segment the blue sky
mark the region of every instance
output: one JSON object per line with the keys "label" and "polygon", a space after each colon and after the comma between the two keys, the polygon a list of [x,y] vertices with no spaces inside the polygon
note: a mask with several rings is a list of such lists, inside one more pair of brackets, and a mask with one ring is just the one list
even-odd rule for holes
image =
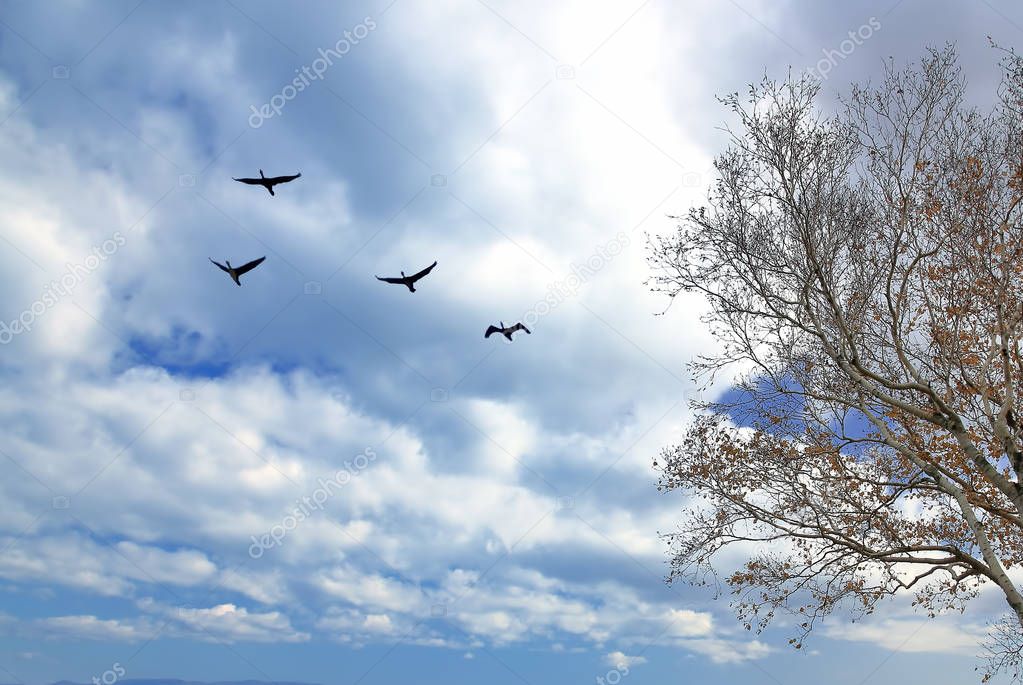
{"label": "blue sky", "polygon": [[[664,585],[665,549],[656,533],[670,530],[685,499],[657,493],[651,461],[689,420],[686,360],[714,347],[694,299],[667,304],[646,288],[645,234],[664,232],[706,192],[727,115],[714,98],[762,77],[815,67],[826,70],[824,107],[847,83],[876,75],[881,59],[917,60],[927,45],[956,41],[976,101],[989,100],[999,72],[985,36],[1018,45],[1023,14],[1011,1],[965,4],[903,0],[832,7],[823,3],[525,2],[154,2],[0,2],[0,318],[28,323],[1,346],[0,544],[0,682],[87,681],[119,665],[129,677],[284,680],[334,683],[557,683],[619,678],[630,685],[661,683],[969,682],[977,639],[1000,600],[984,593],[970,614],[931,621],[896,603],[862,625],[830,620],[799,654],[787,648],[785,626],[758,636],[741,631],[726,603],[703,589]],[[488,324],[524,319],[534,331],[510,344],[481,336]],[[273,197],[230,178],[303,172]],[[439,267],[411,293],[372,278],[416,271],[437,259]],[[237,289],[207,258],[239,263],[267,255]],[[253,125],[252,112],[276,101],[280,112]],[[305,66],[323,75],[288,91]],[[344,55],[316,64],[342,41]]]}

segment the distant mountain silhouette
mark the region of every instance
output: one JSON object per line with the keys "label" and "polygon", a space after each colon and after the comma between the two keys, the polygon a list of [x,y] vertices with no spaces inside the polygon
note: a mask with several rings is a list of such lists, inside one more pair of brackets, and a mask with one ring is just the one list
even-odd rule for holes
{"label": "distant mountain silhouette", "polygon": [[[116,685],[317,685],[319,684],[293,681],[264,681],[252,680],[230,681],[193,681],[178,679],[133,679],[123,678],[116,681]],[[51,685],[91,685],[91,682],[77,682],[65,680],[60,680]]]}

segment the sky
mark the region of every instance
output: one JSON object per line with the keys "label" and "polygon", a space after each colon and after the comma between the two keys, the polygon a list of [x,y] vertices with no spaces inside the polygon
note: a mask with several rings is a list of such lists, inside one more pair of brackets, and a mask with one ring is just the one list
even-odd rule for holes
{"label": "sky", "polygon": [[[713,589],[666,584],[666,543],[686,498],[657,491],[653,458],[682,434],[696,390],[684,364],[715,346],[695,298],[669,303],[647,287],[646,236],[672,231],[675,216],[704,199],[729,116],[716,99],[753,81],[814,69],[823,79],[822,108],[852,83],[879,76],[882,60],[917,61],[928,47],[956,43],[973,101],[990,107],[999,73],[987,36],[1008,47],[1023,39],[1023,9],[1015,2],[754,2],[415,0],[283,3],[228,1],[27,2],[0,1],[0,379],[0,498],[0,683],[165,678],[363,683],[766,683],[974,682],[978,639],[1002,600],[985,592],[965,615],[930,620],[897,601],[860,624],[835,616],[796,653],[784,624],[759,635],[746,632]],[[436,260],[439,266],[411,292],[372,278],[414,272]],[[232,179],[303,173],[274,196]],[[264,255],[267,261],[235,285],[207,259],[240,264]],[[482,335],[488,324],[523,321],[532,329],[509,343]]]}

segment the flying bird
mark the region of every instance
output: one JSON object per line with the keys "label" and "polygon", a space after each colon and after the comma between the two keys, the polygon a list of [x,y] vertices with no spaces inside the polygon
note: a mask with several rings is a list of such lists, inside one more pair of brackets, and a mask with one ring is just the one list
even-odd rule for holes
{"label": "flying bird", "polygon": [[505,336],[510,342],[512,339],[512,335],[517,331],[521,330],[528,334],[532,333],[521,322],[509,327],[505,328],[502,320],[499,327],[491,325],[488,327],[485,333],[485,338],[489,338],[493,333],[499,333]]}
{"label": "flying bird", "polygon": [[273,186],[276,185],[290,182],[300,177],[301,173],[289,176],[265,177],[262,169],[259,169],[260,178],[232,178],[236,181],[252,185],[261,185],[267,189],[271,196],[274,196]]}
{"label": "flying bird", "polygon": [[431,265],[412,275],[406,276],[403,270],[400,277],[383,277],[375,276],[378,280],[393,284],[401,284],[407,286],[410,292],[416,292],[414,284],[419,280],[431,272],[433,268],[438,264],[435,260]]}
{"label": "flying bird", "polygon": [[226,266],[215,261],[210,258],[210,261],[222,270],[230,275],[233,281],[239,286],[241,286],[239,277],[256,267],[264,261],[266,257],[265,256],[247,263],[239,267],[232,267],[229,261],[225,260]]}

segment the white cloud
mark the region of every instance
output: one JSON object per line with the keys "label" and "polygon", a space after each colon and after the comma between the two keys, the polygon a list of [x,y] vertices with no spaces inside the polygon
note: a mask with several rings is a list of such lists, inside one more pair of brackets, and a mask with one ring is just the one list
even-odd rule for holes
{"label": "white cloud", "polygon": [[207,608],[175,607],[146,598],[138,602],[139,607],[145,614],[133,617],[118,619],[102,619],[92,615],[74,615],[50,617],[36,620],[30,624],[49,639],[67,638],[114,642],[135,642],[163,637],[174,637],[216,642],[302,642],[309,639],[309,634],[294,630],[287,618],[278,612],[251,612],[245,608],[230,604],[222,604]]}
{"label": "white cloud", "polygon": [[389,634],[393,632],[393,626],[388,615],[384,614],[368,614],[363,624],[366,630],[372,632],[385,634]]}
{"label": "white cloud", "polygon": [[424,597],[419,589],[402,582],[377,575],[361,575],[351,569],[336,568],[316,579],[319,586],[325,593],[358,606],[396,610],[412,613],[424,607]]}
{"label": "white cloud", "polygon": [[143,610],[150,611],[173,621],[181,633],[190,633],[193,638],[208,641],[283,642],[302,642],[309,639],[310,634],[293,629],[289,619],[278,611],[260,612],[251,612],[246,608],[227,603],[205,608],[177,607],[166,605],[150,600],[144,600],[139,603]]}
{"label": "white cloud", "polygon": [[609,653],[604,656],[604,662],[611,668],[619,669],[626,668],[630,668],[635,665],[646,663],[647,659],[642,656],[630,656],[621,651],[615,651]]}
{"label": "white cloud", "polygon": [[[634,16],[584,68],[581,63],[626,17],[619,6],[574,1],[554,7],[509,5],[510,19],[578,70],[576,79],[555,79],[555,64],[481,5],[450,2],[393,12],[388,32],[373,36],[374,63],[398,79],[393,97],[415,105],[418,114],[392,129],[439,169],[401,168],[406,152],[368,126],[336,136],[336,121],[317,119],[313,94],[258,131],[244,130],[247,105],[262,101],[269,76],[250,68],[244,34],[175,22],[135,52],[123,82],[149,84],[144,94],[97,82],[95,96],[149,143],[140,142],[101,112],[36,126],[30,102],[0,127],[0,224],[13,249],[0,249],[0,319],[14,318],[69,261],[79,261],[101,240],[138,222],[120,252],[4,350],[0,412],[14,463],[1,459],[0,578],[17,587],[52,586],[89,596],[135,599],[134,617],[53,616],[32,624],[57,636],[120,641],[147,639],[167,619],[166,635],[231,641],[300,642],[322,636],[356,646],[410,634],[409,642],[461,650],[536,642],[569,652],[622,646],[604,656],[642,663],[633,653],[657,637],[722,664],[760,658],[771,652],[765,642],[731,639],[728,610],[687,605],[688,593],[661,591],[664,549],[657,533],[673,524],[677,500],[657,497],[648,461],[685,421],[679,362],[712,345],[691,302],[655,319],[664,302],[648,293],[641,231],[670,229],[665,213],[683,210],[701,191],[683,184],[686,171],[706,172],[708,157],[677,123],[679,81],[665,63],[705,64],[705,54],[689,55],[671,10],[650,5]],[[486,323],[520,316],[601,243],[640,224],[630,245],[513,346],[481,338]],[[248,557],[252,539],[282,522],[299,500],[369,445],[380,457],[258,559]],[[304,175],[273,199],[228,180],[258,167],[268,157]],[[441,263],[417,295],[376,287],[374,269],[417,266],[427,254]],[[269,260],[238,290],[205,259],[267,252]],[[25,95],[0,74],[0,112],[11,113]],[[894,627],[849,630],[840,637],[883,644]],[[449,174],[443,189],[429,188],[402,212],[397,211],[435,172]],[[584,491],[569,511],[554,511],[559,497]],[[303,294],[305,280],[323,280],[323,297]],[[935,633],[935,642],[966,650],[966,640]],[[179,185],[178,173],[197,173],[197,192]],[[450,391],[448,402],[428,402],[434,384]],[[450,26],[475,26],[453,45]],[[457,172],[451,171],[492,134],[496,135]],[[54,496],[71,497],[68,511],[52,508]],[[173,590],[174,606],[147,599]],[[380,178],[359,174],[375,164],[385,169]]]}
{"label": "white cloud", "polygon": [[711,638],[686,641],[686,647],[695,652],[707,656],[713,663],[722,664],[740,663],[763,658],[775,651],[770,646],[758,640],[742,641]]}
{"label": "white cloud", "polygon": [[135,642],[146,639],[155,635],[155,629],[149,621],[124,621],[113,619],[100,619],[91,615],[75,615],[47,618],[36,621],[36,625],[45,630],[51,638],[64,637],[105,641],[126,642]]}
{"label": "white cloud", "polygon": [[855,623],[831,622],[824,632],[830,638],[876,644],[888,650],[909,653],[927,653],[975,655],[979,645],[986,638],[987,632],[983,625],[963,621],[960,615],[953,616],[939,616],[932,619],[922,616],[901,619],[895,618],[869,619]]}
{"label": "white cloud", "polygon": [[666,630],[668,634],[680,637],[690,637],[708,635],[712,629],[712,620],[710,615],[686,609],[680,610],[672,609],[667,612],[665,619],[667,623]]}

